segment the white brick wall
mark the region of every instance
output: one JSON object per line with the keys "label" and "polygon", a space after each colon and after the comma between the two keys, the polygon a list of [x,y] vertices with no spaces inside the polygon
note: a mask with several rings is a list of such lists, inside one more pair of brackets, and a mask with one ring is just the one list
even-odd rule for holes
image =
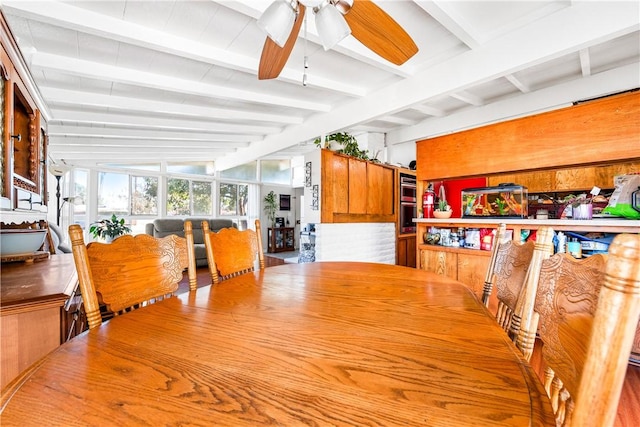
{"label": "white brick wall", "polygon": [[316,230],[316,241],[315,250],[316,261],[362,261],[395,264],[396,244],[395,223],[359,223],[337,224],[315,224]]}

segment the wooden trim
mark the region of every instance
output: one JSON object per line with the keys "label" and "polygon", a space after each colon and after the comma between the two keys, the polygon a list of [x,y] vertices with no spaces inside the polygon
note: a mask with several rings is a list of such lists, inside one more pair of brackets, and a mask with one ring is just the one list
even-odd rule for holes
{"label": "wooden trim", "polygon": [[417,147],[418,180],[434,180],[487,175],[497,173],[608,163],[640,159],[640,145],[637,140],[640,127],[640,92],[634,91],[532,116],[503,122],[435,138],[419,141]]}

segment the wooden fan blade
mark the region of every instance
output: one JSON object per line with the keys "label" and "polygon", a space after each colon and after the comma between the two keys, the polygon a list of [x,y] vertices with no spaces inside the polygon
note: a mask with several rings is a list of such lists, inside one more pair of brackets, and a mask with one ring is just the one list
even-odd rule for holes
{"label": "wooden fan blade", "polygon": [[351,29],[352,35],[376,54],[397,65],[401,65],[418,52],[418,48],[413,40],[395,20],[370,0],[355,0],[351,10],[344,16]]}
{"label": "wooden fan blade", "polygon": [[301,25],[304,19],[305,10],[305,6],[300,3],[298,3],[299,10],[291,32],[283,48],[281,47],[268,37],[266,37],[259,64],[258,77],[260,80],[277,78],[284,67],[290,55],[299,33]]}

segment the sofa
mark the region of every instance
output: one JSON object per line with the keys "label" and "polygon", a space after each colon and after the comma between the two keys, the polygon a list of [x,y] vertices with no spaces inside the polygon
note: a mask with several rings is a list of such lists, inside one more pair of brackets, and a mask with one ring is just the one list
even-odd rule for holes
{"label": "sofa", "polygon": [[201,221],[206,220],[209,224],[210,230],[216,232],[223,228],[233,227],[237,229],[237,225],[230,219],[187,218],[183,219],[171,218],[164,218],[162,219],[155,219],[153,222],[146,224],[145,230],[146,234],[159,238],[174,234],[184,238],[184,221],[189,220],[192,224],[194,240],[194,249],[197,267],[202,267],[207,266],[207,256],[203,238],[203,234],[201,226]]}

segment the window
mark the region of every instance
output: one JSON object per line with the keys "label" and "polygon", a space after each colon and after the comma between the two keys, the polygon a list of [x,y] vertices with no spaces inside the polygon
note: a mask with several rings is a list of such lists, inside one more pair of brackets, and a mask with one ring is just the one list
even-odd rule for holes
{"label": "window", "polygon": [[213,209],[212,186],[211,182],[201,181],[192,181],[187,179],[177,178],[169,178],[167,181],[167,216],[192,215],[212,215]]}
{"label": "window", "polygon": [[289,160],[261,160],[261,182],[266,183],[287,185],[291,185],[291,166]]}
{"label": "window", "polygon": [[131,183],[132,191],[131,198],[132,202],[131,211],[132,215],[158,215],[158,178],[154,177],[149,177],[131,176]]}
{"label": "window", "polygon": [[253,161],[230,169],[221,171],[220,176],[227,179],[247,181],[257,181],[257,161]]}
{"label": "window", "polygon": [[[73,189],[72,193],[73,199],[70,203],[72,213],[73,223],[79,224],[84,229],[88,225],[87,218],[87,198],[88,176],[87,170],[75,169],[73,171]],[[65,213],[65,209],[63,209],[63,213]]]}
{"label": "window", "polygon": [[207,175],[214,176],[214,163],[211,161],[204,161],[202,162],[174,163],[167,163],[167,172],[172,173],[188,174],[199,175]]}
{"label": "window", "polygon": [[167,216],[184,215],[190,215],[189,196],[189,180],[186,179],[170,178],[167,181]]}
{"label": "window", "polygon": [[130,164],[105,163],[100,165],[110,168],[114,168],[130,170],[138,170],[147,171],[160,172],[161,168],[160,167],[160,163],[152,163]]}
{"label": "window", "polygon": [[219,214],[222,216],[247,216],[247,210],[249,187],[247,184],[242,184],[220,183],[219,188],[219,200],[220,210]]}
{"label": "window", "polygon": [[[132,175],[108,172],[98,172],[98,218],[109,217],[114,213],[118,216],[141,215],[158,215],[158,178],[145,176],[136,176]],[[79,191],[77,187],[75,191]]]}
{"label": "window", "polygon": [[109,217],[113,214],[118,216],[129,215],[129,175],[125,174],[106,172],[100,172],[98,175],[98,217]]}
{"label": "window", "polygon": [[213,208],[212,185],[210,182],[206,182],[192,181],[193,203],[193,215],[204,215],[208,216],[212,215]]}

